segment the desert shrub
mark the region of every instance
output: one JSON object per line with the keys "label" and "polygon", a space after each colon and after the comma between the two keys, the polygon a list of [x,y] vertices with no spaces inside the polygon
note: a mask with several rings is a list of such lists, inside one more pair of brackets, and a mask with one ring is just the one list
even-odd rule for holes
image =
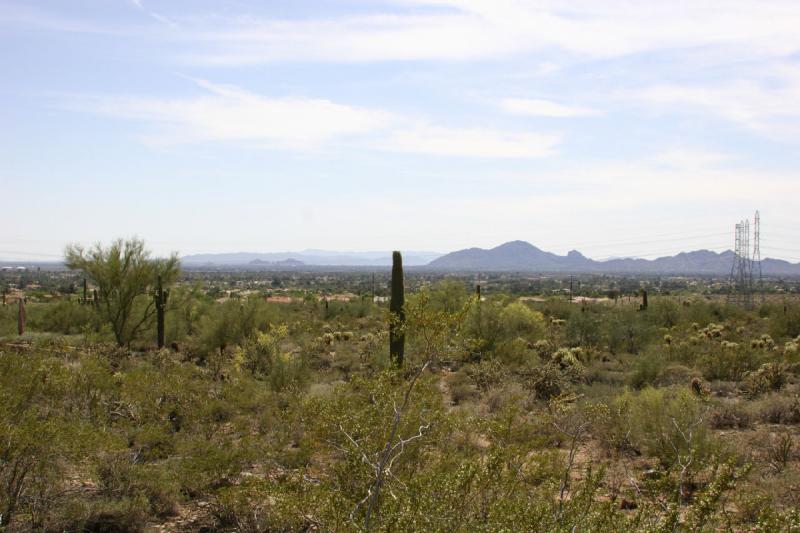
{"label": "desert shrub", "polygon": [[203,358],[208,354],[217,351],[222,347],[240,345],[257,331],[266,331],[270,324],[278,322],[276,308],[258,299],[248,299],[243,301],[229,300],[219,305],[212,306],[210,312],[200,320],[199,330],[201,333],[196,340],[196,349],[198,357]]}
{"label": "desert shrub", "polygon": [[432,309],[449,313],[453,313],[457,312],[463,308],[467,301],[468,295],[464,282],[453,279],[445,279],[433,285],[430,291],[430,300],[429,304]]}
{"label": "desert shrub", "polygon": [[480,394],[468,373],[460,371],[453,374],[448,381],[448,386],[453,405],[458,405],[477,398]]}
{"label": "desert shrub", "polygon": [[699,356],[697,362],[704,378],[710,381],[716,380],[729,381],[741,381],[747,372],[757,369],[765,357],[757,354],[742,346],[730,346],[726,349],[713,347]]}
{"label": "desert shrub", "polygon": [[625,392],[612,403],[612,411],[618,413],[617,418],[624,434],[629,435],[631,447],[658,459],[664,467],[671,467],[690,458],[700,460],[713,452],[713,441],[708,431],[707,410],[700,401],[685,387],[670,389],[646,388],[637,394]]}
{"label": "desert shrub", "polygon": [[164,517],[175,514],[180,498],[180,484],[174,472],[159,465],[137,464],[133,461],[135,457],[129,452],[124,453],[106,454],[102,456],[96,467],[96,474],[99,488],[105,496],[131,501],[146,502],[146,507],[142,509],[146,514]]}
{"label": "desert shrub", "polygon": [[613,353],[625,352],[637,354],[647,345],[653,334],[653,328],[643,320],[640,314],[631,309],[613,310],[603,321],[602,335],[609,349]]}
{"label": "desert shrub", "polygon": [[503,309],[503,303],[495,299],[488,299],[478,304],[471,306],[465,320],[465,328],[467,335],[477,340],[482,348],[489,350],[493,348],[495,343],[501,339],[502,335],[502,323],[500,319],[500,315]]}
{"label": "desert shrub", "polygon": [[501,386],[489,390],[486,402],[488,408],[491,413],[496,413],[507,408],[511,405],[515,405],[522,401],[527,395],[523,388],[516,382],[506,386]]}
{"label": "desert shrub", "polygon": [[167,423],[159,423],[151,422],[142,425],[130,431],[129,436],[131,447],[142,461],[151,462],[166,458],[173,454],[175,449],[175,438],[173,429]]}
{"label": "desert shrub", "polygon": [[38,353],[0,353],[0,518],[0,529],[12,522],[16,514],[30,514],[37,516],[43,511],[42,507],[59,491],[64,481],[63,472],[67,461],[76,460],[93,448],[102,437],[93,432],[90,423],[80,415],[89,411],[85,398],[74,398],[74,388],[77,384],[76,373],[61,361]]}
{"label": "desert shrub", "polygon": [[769,331],[772,336],[777,339],[795,338],[800,336],[800,305],[794,304],[786,305],[786,312],[783,311],[783,305],[773,311],[769,321]]}
{"label": "desert shrub", "polygon": [[572,315],[567,322],[565,334],[568,342],[573,346],[597,346],[600,342],[602,338],[601,333],[601,323],[597,312],[590,310],[583,312],[577,312]]}
{"label": "desert shrub", "polygon": [[520,366],[526,366],[537,363],[539,359],[538,354],[531,343],[527,340],[521,337],[517,337],[512,339],[497,342],[491,352],[491,357],[503,362],[503,364],[513,367]]}
{"label": "desert shrub", "polygon": [[751,427],[753,423],[753,419],[748,409],[742,403],[729,401],[720,403],[714,406],[709,413],[709,423],[712,428],[717,429],[743,429]]}
{"label": "desert shrub", "polygon": [[258,332],[252,337],[246,339],[235,357],[235,363],[247,370],[254,376],[267,381],[273,391],[279,391],[303,385],[308,377],[308,366],[302,356],[298,353],[285,351],[282,347],[288,333],[288,328],[283,325],[271,328],[268,332]]}
{"label": "desert shrub", "polygon": [[533,310],[525,304],[521,302],[514,302],[505,307],[500,314],[503,335],[506,339],[518,337],[522,337],[531,341],[539,339],[544,335],[545,329],[545,320],[542,314]]}
{"label": "desert shrub", "polygon": [[640,389],[650,385],[654,385],[657,379],[664,369],[666,365],[662,354],[654,349],[647,352],[636,357],[634,368],[628,380],[630,385],[635,388]]}
{"label": "desert shrub", "polygon": [[109,532],[126,533],[138,533],[144,529],[150,516],[149,503],[144,495],[140,494],[132,497],[100,498],[92,500],[85,499],[74,499],[61,507],[53,510],[47,530],[52,531],[78,531],[86,533],[105,533]]}
{"label": "desert shrub", "polygon": [[788,372],[786,364],[781,362],[764,363],[755,371],[748,373],[742,383],[742,387],[745,393],[751,397],[755,397],[770,391],[778,391],[786,384],[788,377]]}
{"label": "desert shrub", "polygon": [[182,440],[177,447],[177,456],[181,458],[176,468],[177,477],[182,492],[193,495],[200,494],[206,494],[218,487],[233,484],[247,462],[256,459],[257,446],[252,446],[247,438],[241,439],[219,438],[211,440],[201,436],[194,436]]}
{"label": "desert shrub", "polygon": [[674,300],[670,298],[655,298],[650,305],[646,314],[649,320],[659,326],[667,328],[671,328],[677,325],[681,318],[681,309],[678,303]]}
{"label": "desert shrub", "polygon": [[783,471],[795,455],[795,445],[791,434],[785,430],[775,435],[771,435],[765,451],[767,460],[771,468],[777,472]]}
{"label": "desert shrub", "polygon": [[485,391],[492,387],[504,383],[509,376],[507,369],[498,359],[482,359],[479,363],[467,367],[466,372],[467,374],[481,391]]}
{"label": "desert shrub", "polygon": [[550,361],[527,370],[524,376],[524,386],[533,393],[538,400],[545,401],[562,394],[584,378],[585,369],[572,351],[568,349],[559,349],[553,355]]}
{"label": "desert shrub", "polygon": [[61,333],[67,335],[81,332],[88,328],[95,329],[100,328],[100,322],[99,318],[94,311],[94,307],[89,305],[82,305],[76,302],[63,300],[54,304],[48,305],[46,310],[41,318],[39,328],[44,331]]}
{"label": "desert shrub", "polygon": [[685,385],[691,383],[692,379],[699,377],[699,373],[685,366],[676,364],[670,364],[663,367],[654,381],[654,385],[661,386]]}
{"label": "desert shrub", "polygon": [[258,479],[250,479],[241,484],[220,490],[213,506],[213,512],[223,527],[232,527],[243,533],[261,533],[265,531],[305,531],[313,524],[301,511],[297,495],[287,490],[279,483]]}
{"label": "desert shrub", "polygon": [[796,424],[800,423],[800,399],[798,396],[788,397],[775,394],[771,394],[754,403],[754,409],[758,414],[760,419],[765,423],[778,424]]}

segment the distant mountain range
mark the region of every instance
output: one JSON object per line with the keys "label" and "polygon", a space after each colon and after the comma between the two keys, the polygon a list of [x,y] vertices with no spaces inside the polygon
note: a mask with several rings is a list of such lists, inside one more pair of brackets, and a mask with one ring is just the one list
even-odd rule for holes
{"label": "distant mountain range", "polygon": [[[427,266],[432,269],[447,271],[492,271],[606,273],[641,273],[687,275],[694,274],[725,275],[730,273],[734,258],[734,252],[729,250],[721,253],[705,250],[680,253],[674,256],[661,257],[653,260],[625,258],[602,261],[592,260],[574,250],[563,256],[544,251],[525,241],[512,241],[491,249],[471,248],[453,252],[433,260]],[[800,265],[781,260],[767,258],[761,261],[763,275],[800,275]]]}
{"label": "distant mountain range", "polygon": [[[544,251],[525,241],[511,241],[491,249],[471,248],[444,254],[434,252],[416,251],[403,252],[404,266],[441,271],[463,272],[488,271],[567,273],[591,273],[701,275],[726,275],[730,273],[735,253],[729,250],[721,253],[707,250],[692,251],[653,259],[620,258],[602,261],[593,260],[574,250],[563,256]],[[212,267],[216,268],[235,267],[258,269],[291,269],[331,267],[345,268],[354,267],[387,267],[391,265],[391,252],[385,251],[365,252],[342,252],[318,250],[306,250],[298,252],[266,253],[228,253],[187,255],[181,259],[183,265],[190,268]],[[761,266],[764,275],[777,276],[783,275],[800,276],[800,266],[780,259],[763,259]]]}
{"label": "distant mountain range", "polygon": [[[276,267],[327,266],[390,266],[392,261],[392,251],[354,252],[341,252],[310,249],[297,252],[251,253],[247,252],[188,255],[180,259],[184,266],[231,266]],[[403,263],[408,266],[424,266],[442,255],[441,253],[422,251],[403,252]]]}

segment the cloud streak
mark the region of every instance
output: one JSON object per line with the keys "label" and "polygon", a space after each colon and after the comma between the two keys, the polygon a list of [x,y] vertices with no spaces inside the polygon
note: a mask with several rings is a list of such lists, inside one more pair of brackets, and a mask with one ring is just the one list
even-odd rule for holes
{"label": "cloud streak", "polygon": [[565,118],[585,116],[596,114],[597,112],[593,110],[581,107],[569,106],[546,100],[538,99],[512,98],[508,98],[502,100],[499,104],[500,108],[507,113],[518,115],[557,118]]}
{"label": "cloud streak", "polygon": [[469,157],[526,159],[547,157],[555,154],[555,148],[560,140],[559,135],[522,132],[511,132],[492,129],[470,128],[445,128],[425,124],[396,131],[378,146],[387,150],[431,155]]}
{"label": "cloud streak", "polygon": [[689,110],[699,110],[740,125],[764,135],[796,140],[800,134],[800,126],[797,121],[800,117],[800,77],[797,73],[797,66],[783,64],[772,67],[772,76],[764,76],[758,80],[737,80],[729,83],[712,85],[690,84],[679,85],[673,84],[656,85],[632,92],[631,96],[662,111]]}
{"label": "cloud streak", "polygon": [[800,50],[800,13],[793,2],[782,0],[758,1],[754,0],[656,3],[613,0],[602,3],[583,1],[565,3],[552,1],[522,2],[511,0],[396,1],[401,10],[367,15],[295,20],[252,17],[187,21],[186,38],[195,42],[199,47],[183,57],[189,61],[213,65],[252,64],[276,61],[308,61],[353,62],[427,60],[471,60],[504,58],[518,54],[556,50],[591,58],[609,58],[657,50],[723,47],[749,55],[785,55]]}
{"label": "cloud streak", "polygon": [[318,148],[330,142],[350,142],[358,146],[377,150],[431,155],[494,158],[537,158],[552,155],[559,140],[558,135],[482,128],[455,128],[410,121],[390,112],[334,102],[330,100],[300,97],[267,98],[231,85],[216,84],[203,80],[193,80],[203,91],[201,95],[179,99],[169,99],[111,96],[69,98],[68,108],[143,123],[149,128],[144,140],[159,145],[205,142],[228,142],[300,150]]}

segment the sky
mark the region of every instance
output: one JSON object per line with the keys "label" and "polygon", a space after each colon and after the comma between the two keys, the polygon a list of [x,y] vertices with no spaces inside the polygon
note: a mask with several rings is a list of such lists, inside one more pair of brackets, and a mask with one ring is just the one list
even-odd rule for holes
{"label": "sky", "polygon": [[576,248],[596,260],[616,256],[658,257],[684,250],[733,248],[735,223],[761,210],[761,256],[800,261],[800,244],[794,232],[800,220],[800,4],[795,0],[540,0],[291,0],[0,0],[0,259],[58,259],[66,243],[106,243],[117,237],[140,236],[155,253],[268,252],[309,249],[450,251],[472,246],[491,247],[516,238],[560,254]]}

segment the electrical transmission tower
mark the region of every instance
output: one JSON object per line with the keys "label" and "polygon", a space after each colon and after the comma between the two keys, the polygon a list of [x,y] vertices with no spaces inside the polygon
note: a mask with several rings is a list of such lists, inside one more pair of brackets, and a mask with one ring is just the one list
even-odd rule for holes
{"label": "electrical transmission tower", "polygon": [[760,250],[760,213],[756,209],[754,221],[754,244],[752,260],[752,265],[756,271],[753,275],[757,274],[758,291],[760,295],[760,303],[764,303],[765,298],[764,293],[762,270]]}
{"label": "electrical transmission tower", "polygon": [[752,270],[752,259],[750,255],[750,231],[749,220],[743,220],[735,225],[735,233],[734,260],[732,267],[730,279],[730,292],[728,296],[728,301],[734,303],[740,304],[749,309],[753,307],[752,290],[753,283]]}

